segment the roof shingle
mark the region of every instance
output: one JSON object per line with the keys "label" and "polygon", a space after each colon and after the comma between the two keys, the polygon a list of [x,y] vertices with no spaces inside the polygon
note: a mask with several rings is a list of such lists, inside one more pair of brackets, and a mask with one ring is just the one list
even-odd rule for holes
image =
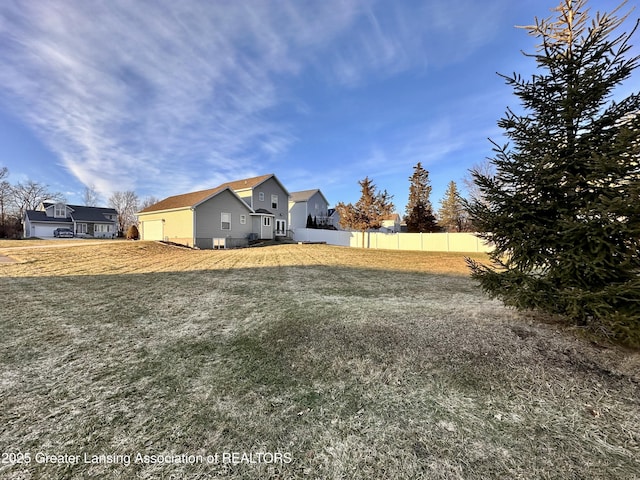
{"label": "roof shingle", "polygon": [[226,184],[212,189],[203,190],[184,194],[167,197],[159,202],[140,211],[139,213],[146,213],[158,211],[174,209],[192,207],[227,188]]}
{"label": "roof shingle", "polygon": [[225,183],[215,188],[168,197],[155,204],[148,207],[137,213],[147,213],[164,210],[192,207],[212,196],[228,188],[235,192],[241,190],[254,188],[275,175],[275,174],[268,174],[264,175]]}

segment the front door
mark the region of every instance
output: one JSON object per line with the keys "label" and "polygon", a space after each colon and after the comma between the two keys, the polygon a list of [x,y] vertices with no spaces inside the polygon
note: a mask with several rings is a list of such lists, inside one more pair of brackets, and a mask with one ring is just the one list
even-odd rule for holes
{"label": "front door", "polygon": [[284,220],[276,219],[276,228],[275,235],[278,236],[286,236],[286,221]]}

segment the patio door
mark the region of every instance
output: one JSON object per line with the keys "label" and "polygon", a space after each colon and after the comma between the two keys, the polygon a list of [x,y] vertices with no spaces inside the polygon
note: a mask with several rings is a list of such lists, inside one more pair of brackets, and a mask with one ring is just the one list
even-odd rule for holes
{"label": "patio door", "polygon": [[286,230],[286,220],[276,219],[275,225],[276,227],[275,235],[278,236],[286,236],[287,231]]}

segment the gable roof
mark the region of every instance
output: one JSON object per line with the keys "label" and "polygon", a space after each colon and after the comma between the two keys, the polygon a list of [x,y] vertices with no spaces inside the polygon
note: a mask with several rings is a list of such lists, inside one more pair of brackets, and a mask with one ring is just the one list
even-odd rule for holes
{"label": "gable roof", "polygon": [[276,183],[280,186],[287,196],[289,196],[289,193],[282,183],[278,179],[274,174],[268,174],[260,176],[225,183],[221,186],[227,186],[233,190],[238,191],[250,189],[254,189],[263,183],[272,178],[274,179]]}
{"label": "gable roof", "polygon": [[258,186],[263,183],[270,178],[276,176],[273,174],[267,174],[265,175],[259,176],[225,183],[220,186],[223,187],[225,186],[230,188],[235,191],[247,189],[254,188]]}
{"label": "gable roof", "polygon": [[89,212],[98,212],[102,214],[110,214],[117,215],[117,211],[113,208],[109,207],[99,207],[76,205],[67,204],[60,202],[56,203],[52,202],[42,202],[42,206],[46,209],[52,206],[60,204],[60,205],[64,205],[68,208],[73,211],[78,211],[83,210]]}
{"label": "gable roof", "polygon": [[[104,215],[117,215],[117,211],[113,208],[101,207],[94,207],[64,204],[67,207],[69,216],[64,218],[56,217],[47,217],[46,212],[43,210],[27,210],[25,213],[30,221],[47,222],[73,222],[115,223],[115,220],[110,220]],[[42,207],[46,210],[57,203],[43,202]]]}
{"label": "gable roof", "polygon": [[81,206],[76,206],[68,205],[72,210],[69,216],[75,221],[99,222],[108,223],[115,223],[115,220],[110,220],[104,216],[107,214],[117,215],[117,211],[112,208],[91,207]]}
{"label": "gable roof", "polygon": [[215,188],[188,193],[168,197],[142,210],[137,213],[146,213],[158,211],[193,207],[214,196],[226,189],[226,186],[220,186]]}
{"label": "gable roof", "polygon": [[48,217],[45,211],[37,210],[26,210],[25,213],[26,218],[31,222],[40,222],[61,223],[65,223],[72,224],[72,220],[68,218],[52,217]]}
{"label": "gable roof", "polygon": [[389,214],[382,217],[382,220],[385,221],[389,221],[400,222],[401,218],[399,214],[397,213],[392,213],[394,214]]}
{"label": "gable roof", "polygon": [[[225,183],[215,188],[168,197],[155,204],[148,207],[138,212],[138,214],[185,208],[192,208],[227,189],[231,191],[236,197],[246,205],[246,203],[238,196],[236,192],[242,190],[255,188],[272,177],[284,191],[289,196],[288,192],[275,176],[275,174],[267,174],[260,176]],[[248,205],[249,210],[254,211]]]}
{"label": "gable roof", "polygon": [[326,198],[319,189],[310,189],[312,190],[307,190],[295,192],[290,193],[290,201],[295,203],[296,202],[306,202],[317,193],[319,193],[328,206],[329,203]]}

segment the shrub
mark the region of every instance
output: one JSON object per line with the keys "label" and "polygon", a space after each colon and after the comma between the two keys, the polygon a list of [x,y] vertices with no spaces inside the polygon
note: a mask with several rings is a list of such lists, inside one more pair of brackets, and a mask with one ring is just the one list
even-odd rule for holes
{"label": "shrub", "polygon": [[135,225],[131,225],[127,231],[126,238],[130,240],[138,240],[139,238],[139,232],[136,226]]}

